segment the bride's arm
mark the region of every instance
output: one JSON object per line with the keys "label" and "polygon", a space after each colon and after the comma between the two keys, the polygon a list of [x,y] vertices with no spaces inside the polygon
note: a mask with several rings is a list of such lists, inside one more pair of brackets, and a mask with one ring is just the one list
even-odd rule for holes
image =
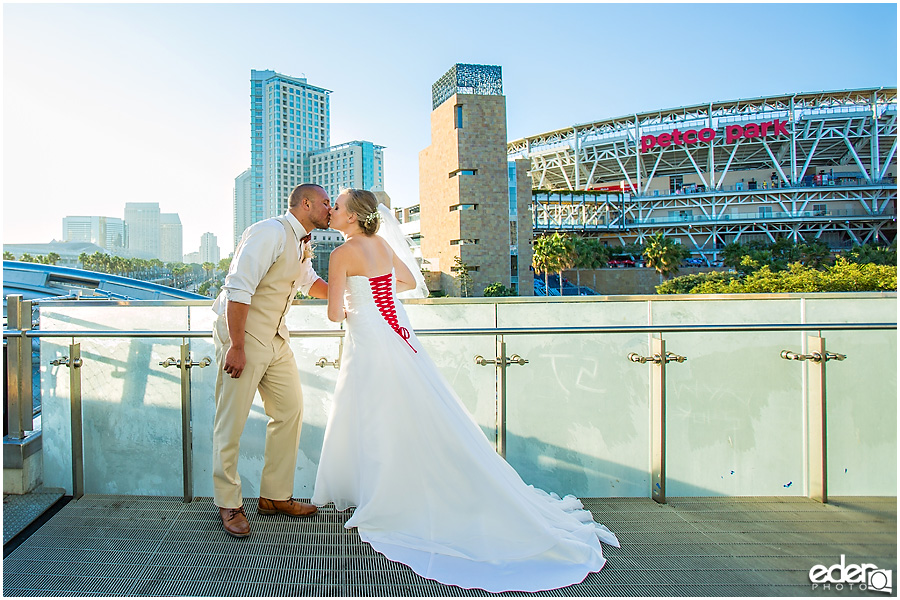
{"label": "bride's arm", "polygon": [[397,284],[396,289],[397,293],[415,289],[416,287],[416,283],[412,273],[403,261],[398,257],[396,253],[392,251],[392,258],[394,271]]}
{"label": "bride's arm", "polygon": [[330,254],[329,263],[328,302],[327,314],[330,321],[337,322],[341,322],[346,318],[346,314],[344,306],[344,293],[346,284],[347,262],[346,252],[342,247],[338,247]]}

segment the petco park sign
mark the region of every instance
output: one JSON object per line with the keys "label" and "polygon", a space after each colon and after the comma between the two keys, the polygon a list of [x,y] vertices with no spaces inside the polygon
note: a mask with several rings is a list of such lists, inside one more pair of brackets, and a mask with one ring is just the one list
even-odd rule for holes
{"label": "petco park sign", "polygon": [[[668,133],[663,133],[656,135],[645,135],[641,137],[641,153],[646,152],[656,147],[665,148],[672,146],[688,146],[693,144],[713,142],[717,135],[716,129],[704,128],[699,130],[693,129],[682,131],[675,129]],[[787,122],[779,119],[758,123],[750,123],[746,125],[733,124],[724,126],[724,133],[727,144],[733,143],[743,138],[760,138],[780,136],[788,136]]]}

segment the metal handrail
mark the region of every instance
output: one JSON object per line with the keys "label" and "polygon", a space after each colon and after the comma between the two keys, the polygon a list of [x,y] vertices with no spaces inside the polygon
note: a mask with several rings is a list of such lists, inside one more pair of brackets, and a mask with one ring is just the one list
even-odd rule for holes
{"label": "metal handrail", "polygon": [[[869,330],[897,330],[897,322],[873,322],[869,323],[833,323],[749,324],[641,325],[605,326],[464,328],[456,329],[445,328],[416,330],[417,336],[451,335],[460,336],[494,335],[589,334],[618,333],[684,333],[711,332],[846,331]],[[212,336],[212,330],[75,330],[71,331],[49,330],[3,330],[3,337],[54,338],[207,338]],[[316,329],[312,330],[290,330],[291,337],[343,337],[347,332],[341,329],[331,330]]]}

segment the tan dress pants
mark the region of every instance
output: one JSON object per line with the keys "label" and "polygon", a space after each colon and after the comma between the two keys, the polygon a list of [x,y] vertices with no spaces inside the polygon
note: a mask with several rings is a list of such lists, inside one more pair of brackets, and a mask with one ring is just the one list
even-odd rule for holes
{"label": "tan dress pants", "polygon": [[213,331],[218,369],[215,391],[216,408],[213,435],[213,464],[214,498],[216,506],[223,508],[237,508],[243,505],[241,482],[237,467],[239,452],[240,438],[248,418],[255,392],[259,391],[266,415],[270,418],[266,431],[264,463],[260,485],[260,497],[276,500],[287,500],[292,496],[302,420],[303,404],[298,369],[289,343],[277,334],[269,344],[263,344],[248,334],[245,339],[246,366],[240,377],[235,379],[223,371],[225,354],[231,346],[224,315],[217,319]]}

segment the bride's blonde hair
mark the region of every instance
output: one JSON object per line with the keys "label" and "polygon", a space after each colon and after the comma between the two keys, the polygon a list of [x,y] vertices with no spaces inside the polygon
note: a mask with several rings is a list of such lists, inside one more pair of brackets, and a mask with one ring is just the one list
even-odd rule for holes
{"label": "bride's blonde hair", "polygon": [[368,236],[374,235],[378,231],[380,224],[380,216],[377,209],[378,202],[373,193],[367,190],[347,188],[340,193],[348,195],[346,207],[347,211],[357,216],[358,223],[364,234]]}

